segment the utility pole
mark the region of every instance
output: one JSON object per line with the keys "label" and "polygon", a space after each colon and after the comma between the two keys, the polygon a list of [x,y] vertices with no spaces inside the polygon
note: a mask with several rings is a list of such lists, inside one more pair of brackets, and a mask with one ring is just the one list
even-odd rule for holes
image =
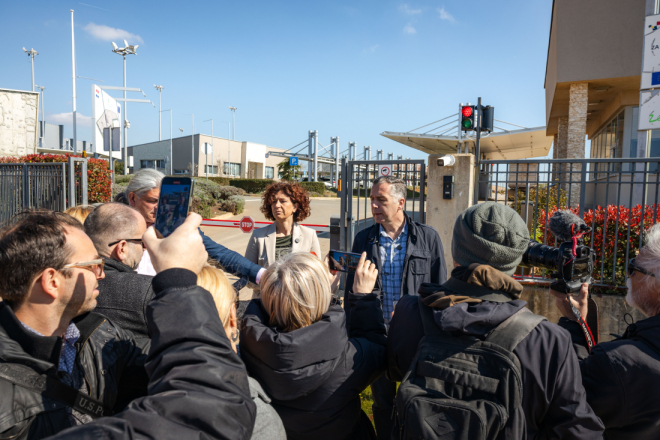
{"label": "utility pole", "polygon": [[232,112],[232,140],[235,140],[235,112],[237,109],[236,107],[232,107],[230,106],[229,108]]}
{"label": "utility pole", "polygon": [[[208,181],[208,152],[207,145],[205,145],[206,165],[206,178]],[[213,118],[210,119],[202,122],[206,122],[210,121],[212,126],[212,135],[211,150],[211,154],[213,154]]]}
{"label": "utility pole", "polygon": [[192,159],[191,164],[191,178],[193,177],[194,173],[194,114],[184,114],[187,115],[191,115],[192,117],[192,123],[191,144],[191,155]]}
{"label": "utility pole", "polygon": [[39,100],[41,105],[42,114],[41,131],[41,148],[44,148],[45,128],[45,121],[44,100],[44,93],[45,87],[36,85],[35,87],[40,90],[41,99]]}
{"label": "utility pole", "polygon": [[39,54],[38,53],[37,51],[31,48],[29,51],[23,47],[23,49],[28,56],[30,57],[31,61],[32,82],[32,90],[34,93],[35,89],[34,66],[34,57]]}
{"label": "utility pole", "polygon": [[161,94],[163,88],[165,88],[161,85],[155,85],[154,83],[154,87],[158,90],[159,94],[159,141],[161,141],[162,128],[161,123]]}
{"label": "utility pole", "polygon": [[72,88],[73,90],[72,101],[73,137],[73,151],[75,156],[77,153],[77,125],[76,102],[76,97],[77,81],[75,67],[76,67],[75,60],[75,48],[74,25],[74,10],[72,9],[70,10],[71,16],[71,36],[72,58]]}

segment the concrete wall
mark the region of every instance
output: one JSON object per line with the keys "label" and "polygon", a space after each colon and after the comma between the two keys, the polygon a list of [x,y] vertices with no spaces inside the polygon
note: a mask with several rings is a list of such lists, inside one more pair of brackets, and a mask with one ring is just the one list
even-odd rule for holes
{"label": "concrete wall", "polygon": [[[429,155],[427,207],[427,224],[437,230],[443,245],[446,263],[449,270],[453,267],[451,250],[454,225],[459,214],[473,204],[474,190],[474,154],[455,154],[456,163],[452,166],[438,166],[437,159],[444,155]],[[454,176],[454,187],[453,198],[449,200],[443,199],[443,178],[448,175]]]}
{"label": "concrete wall", "polygon": [[33,154],[37,152],[38,99],[38,92],[21,91],[4,89],[0,89],[0,156],[20,156],[28,154]]}
{"label": "concrete wall", "polygon": [[[627,313],[631,314],[635,322],[646,318],[646,316],[636,309],[628,305],[623,296],[606,295],[598,296],[594,295],[594,299],[598,305],[599,313],[599,341],[606,341],[614,339],[612,334],[622,335],[627,327],[624,316]],[[527,301],[529,309],[538,314],[546,317],[550,322],[557,323],[561,315],[555,305],[555,298],[548,292],[549,288],[536,285],[525,285],[521,299]]]}
{"label": "concrete wall", "polygon": [[[133,167],[135,173],[141,169],[141,160],[163,160],[171,155],[169,153],[170,141],[168,140],[151,143],[133,147]],[[170,173],[170,166],[169,162],[164,168],[156,168],[160,171],[166,174]]]}
{"label": "concrete wall", "polygon": [[[39,138],[43,137],[43,144],[41,148],[57,149],[61,149],[63,145],[64,138],[63,133],[63,125],[58,125],[40,122],[38,125],[39,130],[38,135]],[[43,129],[43,135],[42,132],[42,127]]]}

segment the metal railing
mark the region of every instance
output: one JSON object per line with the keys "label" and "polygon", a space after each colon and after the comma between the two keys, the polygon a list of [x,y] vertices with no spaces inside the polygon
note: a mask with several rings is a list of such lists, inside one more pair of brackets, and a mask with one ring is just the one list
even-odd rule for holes
{"label": "metal railing", "polygon": [[372,183],[379,175],[379,166],[391,166],[391,175],[404,180],[408,189],[405,208],[406,213],[414,220],[422,223],[426,222],[425,202],[426,198],[426,164],[424,160],[373,161],[347,161],[342,158],[341,167],[341,188],[337,196],[341,198],[340,241],[341,250],[350,251],[355,235],[360,231],[374,224],[370,204],[370,194]]}
{"label": "metal railing", "polygon": [[67,206],[66,187],[66,163],[25,163],[23,164],[0,164],[0,223],[4,223],[9,220],[20,211],[27,208],[42,208],[60,211],[65,210]]}
{"label": "metal railing", "polygon": [[[591,233],[585,236],[585,243],[596,250],[596,266],[594,272],[595,286],[625,287],[627,262],[634,258],[642,244],[645,230],[657,222],[660,211],[659,201],[660,193],[660,158],[625,159],[572,159],[483,161],[478,185],[490,200],[508,205],[517,211],[526,222],[532,238],[551,246],[558,246],[557,241],[546,228],[548,218],[558,209],[570,209],[592,228]],[[537,269],[520,269],[515,273],[534,281],[546,280],[549,274]]]}

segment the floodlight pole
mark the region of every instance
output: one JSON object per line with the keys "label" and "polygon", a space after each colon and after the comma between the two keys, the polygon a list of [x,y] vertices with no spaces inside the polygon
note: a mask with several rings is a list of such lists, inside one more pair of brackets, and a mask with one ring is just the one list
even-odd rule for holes
{"label": "floodlight pole", "polygon": [[[165,111],[169,111],[170,115],[170,165],[170,175],[173,175],[173,162],[172,141],[172,110],[170,109],[168,110],[163,110]],[[164,112],[159,110],[159,120],[162,112]]]}
{"label": "floodlight pole", "polygon": [[191,144],[191,154],[192,158],[191,165],[191,179],[192,179],[194,172],[194,114],[184,114],[187,115],[191,115],[192,117],[192,123]]}
{"label": "floodlight pole", "polygon": [[75,69],[75,49],[74,26],[74,10],[72,9],[70,10],[71,16],[71,36],[72,58],[72,87],[73,91],[72,100],[73,137],[73,150],[75,156],[77,153],[77,126],[76,103],[76,87],[77,85]]}
{"label": "floodlight pole", "polygon": [[163,88],[165,88],[161,85],[154,85],[154,86],[159,92],[159,141],[163,140],[162,139],[162,134],[161,115],[161,94]]}
{"label": "floodlight pole", "polygon": [[[127,173],[127,148],[128,144],[127,137],[127,102],[128,101],[124,101],[124,125],[123,131],[124,147],[123,155],[124,161],[124,175],[128,174]],[[126,55],[124,52],[123,57],[123,86],[125,89],[127,85],[126,76]],[[124,89],[123,94],[124,100],[126,100],[127,96],[127,91]],[[114,155],[111,148],[109,152],[112,157]],[[114,168],[113,171],[113,177],[114,175]]]}

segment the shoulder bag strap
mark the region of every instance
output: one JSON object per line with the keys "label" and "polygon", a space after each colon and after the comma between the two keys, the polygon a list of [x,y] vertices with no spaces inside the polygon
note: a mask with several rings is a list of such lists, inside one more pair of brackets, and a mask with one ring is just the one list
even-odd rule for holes
{"label": "shoulder bag strap", "polygon": [[504,321],[489,334],[485,341],[492,343],[512,352],[515,348],[524,338],[528,336],[537,325],[546,320],[544,317],[534,314],[526,308],[523,308]]}
{"label": "shoulder bag strap", "polygon": [[76,389],[65,384],[53,377],[45,374],[40,374],[28,367],[20,364],[4,363],[0,363],[0,378],[20,387],[57,401],[66,405],[80,412],[95,418],[112,415],[111,409],[104,407],[102,402],[81,393]]}

